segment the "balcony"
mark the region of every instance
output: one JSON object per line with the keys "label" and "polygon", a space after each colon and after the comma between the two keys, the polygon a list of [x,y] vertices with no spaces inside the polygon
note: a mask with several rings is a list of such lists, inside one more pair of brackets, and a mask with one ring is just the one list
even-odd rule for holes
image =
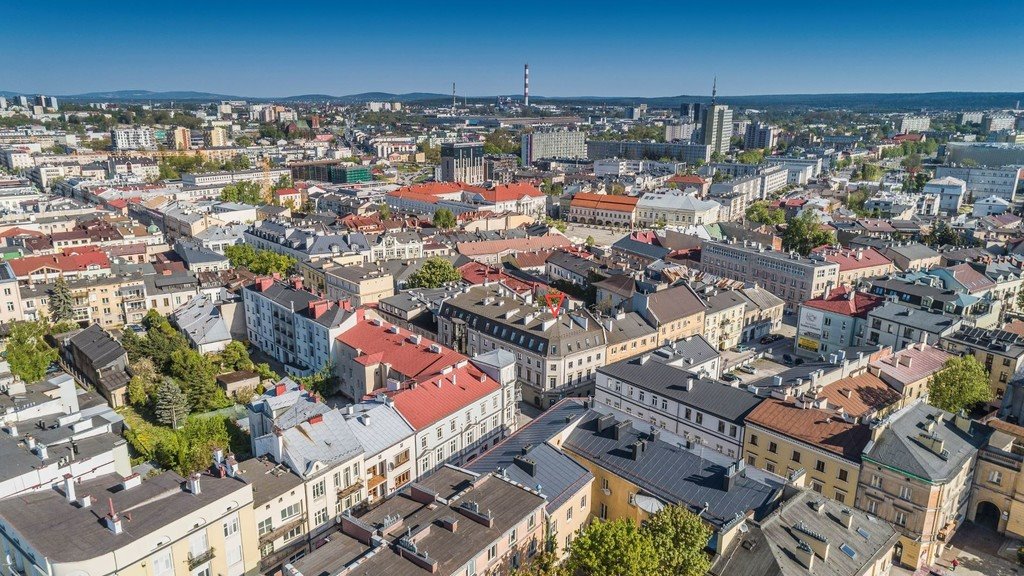
{"label": "balcony", "polygon": [[193,570],[202,565],[212,560],[215,555],[214,550],[212,547],[201,553],[197,554],[189,553],[188,558],[188,562],[189,570]]}
{"label": "balcony", "polygon": [[371,477],[367,483],[367,488],[371,491],[378,486],[386,481],[386,476],[382,474],[378,474]]}
{"label": "balcony", "polygon": [[362,487],[362,481],[357,481],[338,491],[338,498],[344,498],[348,496],[358,492]]}
{"label": "balcony", "polygon": [[286,534],[294,528],[306,522],[304,515],[299,515],[292,520],[287,522],[276,528],[266,533],[259,537],[259,543],[262,545],[273,542]]}

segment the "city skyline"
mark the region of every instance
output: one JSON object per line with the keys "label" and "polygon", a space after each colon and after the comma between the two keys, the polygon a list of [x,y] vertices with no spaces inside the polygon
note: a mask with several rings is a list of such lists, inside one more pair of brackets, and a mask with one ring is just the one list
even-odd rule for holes
{"label": "city skyline", "polygon": [[[346,95],[367,92],[408,93],[413,92],[448,93],[454,80],[459,94],[471,97],[521,94],[523,63],[530,62],[532,97],[654,97],[707,94],[716,75],[722,96],[849,93],[907,93],[957,91],[1012,92],[1021,90],[1013,75],[997,73],[1003,63],[1024,58],[1024,47],[1009,40],[1024,32],[1019,6],[982,1],[967,11],[918,3],[894,7],[879,3],[859,4],[857,12],[795,1],[771,11],[752,3],[731,4],[732,12],[716,12],[701,4],[659,4],[634,11],[635,19],[622,18],[620,5],[602,2],[590,3],[583,9],[526,2],[507,12],[481,11],[471,3],[449,2],[444,10],[418,5],[398,7],[382,18],[374,6],[321,4],[293,16],[338,24],[327,29],[282,25],[272,8],[243,11],[196,5],[176,6],[173,13],[135,4],[112,5],[107,11],[58,2],[45,25],[54,42],[39,43],[38,13],[29,6],[13,5],[4,8],[6,24],[0,50],[19,56],[8,62],[0,90],[61,95],[117,90],[192,91],[265,98],[312,94]],[[877,21],[858,20],[867,13],[884,15]]]}

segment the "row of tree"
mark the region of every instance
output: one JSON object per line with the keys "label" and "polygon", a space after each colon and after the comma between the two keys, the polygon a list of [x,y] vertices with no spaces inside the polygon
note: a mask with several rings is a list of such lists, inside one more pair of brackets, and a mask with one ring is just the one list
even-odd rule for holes
{"label": "row of tree", "polygon": [[200,154],[176,154],[163,157],[159,163],[159,179],[179,179],[183,173],[197,173],[219,171],[233,171],[249,169],[251,165],[248,156],[241,154],[230,160],[219,162],[204,159]]}
{"label": "row of tree", "polygon": [[244,267],[256,274],[276,274],[287,275],[294,271],[297,261],[294,257],[262,249],[258,250],[249,244],[237,244],[225,248],[225,254],[233,267]]}

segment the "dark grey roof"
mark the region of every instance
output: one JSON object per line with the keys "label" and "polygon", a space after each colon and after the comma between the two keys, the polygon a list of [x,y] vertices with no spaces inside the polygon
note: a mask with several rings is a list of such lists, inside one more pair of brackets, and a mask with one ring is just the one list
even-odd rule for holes
{"label": "dark grey roof", "polygon": [[207,263],[217,263],[227,261],[226,257],[213,251],[188,242],[179,241],[175,243],[174,250],[188,266]]}
{"label": "dark grey roof", "polygon": [[638,295],[642,299],[647,299],[647,307],[653,316],[657,327],[698,313],[707,309],[704,304],[688,285],[682,284],[647,295]]}
{"label": "dark grey roof", "polygon": [[565,269],[584,278],[588,278],[589,272],[599,270],[599,265],[594,261],[563,251],[555,251],[547,258],[546,263]]}
{"label": "dark grey roof", "polygon": [[276,464],[265,458],[251,458],[239,463],[238,476],[253,485],[253,506],[260,506],[267,503],[300,487],[303,481],[300,477],[285,466]]}
{"label": "dark grey roof", "polygon": [[[695,513],[701,513],[707,503],[707,510],[702,513],[702,518],[718,530],[752,510],[757,519],[767,513],[778,496],[778,489],[747,477],[743,471],[737,473],[729,490],[725,486],[726,468],[688,451],[661,440],[651,439],[649,434],[639,432],[627,421],[616,439],[606,430],[600,433],[597,429],[597,420],[603,415],[592,410],[583,416],[583,420],[562,444],[564,448],[630,481],[662,502],[683,505]],[[646,441],[640,457],[634,461],[630,454],[630,447],[642,440]]]}
{"label": "dark grey roof", "polygon": [[625,252],[639,255],[657,260],[665,258],[671,251],[661,246],[642,242],[626,237],[615,242],[612,246],[613,250],[619,250]]}
{"label": "dark grey roof", "polygon": [[944,337],[944,340],[964,344],[976,349],[990,350],[1005,356],[1016,357],[1024,356],[1024,336],[1014,333],[1002,330],[973,327],[962,327],[954,333]]}
{"label": "dark grey roof", "polygon": [[603,321],[606,322],[607,338],[609,344],[617,344],[646,336],[650,336],[656,338],[657,330],[650,325],[641,315],[635,312],[629,312],[610,318],[604,318]]}
{"label": "dark grey roof", "polygon": [[[589,471],[571,458],[546,442],[570,425],[566,419],[574,422],[588,411],[582,400],[569,398],[561,401],[465,467],[471,471],[482,474],[499,471],[509,478],[523,485],[533,487],[540,485],[542,494],[548,497],[547,510],[553,512],[594,477]],[[522,456],[535,462],[532,475],[527,468],[517,463],[516,456]]]}
{"label": "dark grey roof", "polygon": [[98,324],[93,324],[70,337],[69,341],[72,346],[76,348],[86,357],[90,360],[93,366],[98,369],[109,365],[125,354],[124,348]]}
{"label": "dark grey roof", "polygon": [[895,245],[889,244],[883,251],[883,255],[890,258],[894,255],[903,257],[912,260],[934,258],[941,255],[929,247],[919,243],[911,243],[903,245]]}
{"label": "dark grey roof", "polygon": [[[989,427],[968,420],[968,431],[961,430],[956,424],[953,415],[918,400],[909,406],[889,416],[886,421],[887,425],[877,440],[866,447],[862,458],[879,463],[930,482],[946,482],[961,471],[966,461],[974,457],[980,447],[984,445],[992,431]],[[926,447],[922,434],[932,436],[941,440],[943,454],[937,453]]]}
{"label": "dark grey roof", "polygon": [[[650,359],[646,354],[638,357],[614,363],[598,369],[599,372],[637,387],[674,400],[704,412],[741,425],[744,417],[763,400],[745,389],[738,388],[709,378],[700,378],[684,369],[664,364]],[[687,380],[693,380],[693,387],[687,391]]]}
{"label": "dark grey roof", "polygon": [[944,315],[909,307],[898,303],[887,303],[882,306],[875,308],[868,313],[868,318],[877,318],[937,334],[954,327],[960,322],[959,318]]}

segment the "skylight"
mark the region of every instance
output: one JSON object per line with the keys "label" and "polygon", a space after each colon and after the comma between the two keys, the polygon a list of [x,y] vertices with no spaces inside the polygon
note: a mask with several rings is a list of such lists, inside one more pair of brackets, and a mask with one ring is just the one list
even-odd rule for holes
{"label": "skylight", "polygon": [[841,551],[851,558],[851,559],[855,559],[857,555],[856,551],[851,547],[845,543],[840,546]]}

